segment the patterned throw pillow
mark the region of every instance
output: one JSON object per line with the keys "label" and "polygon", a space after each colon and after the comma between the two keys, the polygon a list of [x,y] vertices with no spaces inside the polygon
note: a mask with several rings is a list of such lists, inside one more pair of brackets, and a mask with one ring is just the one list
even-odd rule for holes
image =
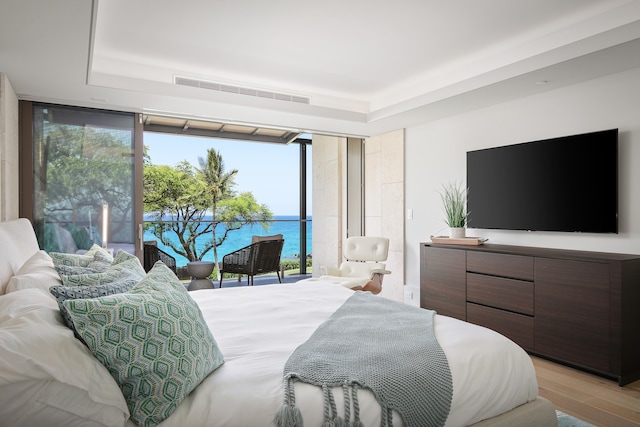
{"label": "patterned throw pillow", "polygon": [[143,277],[147,274],[143,267],[138,258],[134,255],[120,249],[116,254],[116,255],[112,263],[112,268],[123,269],[127,269]]}
{"label": "patterned throw pillow", "polygon": [[59,266],[82,267],[87,267],[94,259],[94,255],[78,254],[67,253],[57,252],[49,252],[49,254],[52,259],[55,266]]}
{"label": "patterned throw pillow", "polygon": [[59,264],[54,266],[56,271],[61,278],[65,275],[78,275],[94,273],[100,273],[100,271],[90,267],[86,266],[82,267],[83,266],[75,266]]}
{"label": "patterned throw pillow", "polygon": [[105,271],[111,266],[114,259],[109,253],[101,251],[94,253],[94,260],[89,263],[88,267],[100,271]]}
{"label": "patterned throw pillow", "polygon": [[68,286],[94,286],[109,283],[119,278],[124,274],[133,274],[141,279],[146,275],[145,271],[137,257],[121,250],[116,255],[114,260],[107,270],[102,272],[85,270],[81,267],[55,266],[58,272],[63,285]]}
{"label": "patterned throw pillow", "polygon": [[146,276],[130,292],[92,299],[65,300],[63,304],[70,314],[74,327],[94,355],[108,369],[119,385],[127,402],[133,421],[142,427],[155,426],[168,417],[185,397],[208,375],[220,366],[224,360],[198,306],[171,270],[159,261]]}
{"label": "patterned throw pillow", "polygon": [[70,316],[62,302],[69,299],[88,299],[128,292],[139,282],[141,278],[132,273],[124,271],[120,271],[113,277],[111,277],[109,281],[103,284],[98,283],[94,286],[89,285],[79,286],[53,286],[49,288],[50,292],[56,299],[66,324],[73,330],[73,324]]}
{"label": "patterned throw pillow", "polygon": [[85,255],[92,256],[99,252],[107,256],[112,261],[113,261],[113,257],[110,252],[100,246],[96,244],[93,244],[89,250],[85,253]]}
{"label": "patterned throw pillow", "polygon": [[114,257],[113,264],[118,264],[129,259],[130,259],[135,256],[123,250],[118,250]]}
{"label": "patterned throw pillow", "polygon": [[90,263],[95,260],[95,255],[99,253],[112,262],[113,258],[109,252],[99,246],[94,244],[86,253],[82,254],[55,252],[49,253],[53,261],[54,265],[63,265],[81,267],[88,267]]}

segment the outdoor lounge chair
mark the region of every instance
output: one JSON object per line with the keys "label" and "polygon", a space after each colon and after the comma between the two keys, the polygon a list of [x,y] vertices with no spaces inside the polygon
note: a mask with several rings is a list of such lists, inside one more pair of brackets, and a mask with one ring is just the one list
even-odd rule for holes
{"label": "outdoor lounge chair", "polygon": [[368,291],[377,294],[381,292],[383,276],[392,273],[385,269],[389,245],[389,239],[384,237],[362,236],[355,236],[347,238],[343,249],[344,260],[338,268],[320,266],[321,275],[316,278],[306,279],[302,281],[323,281],[338,284],[351,289]]}
{"label": "outdoor lounge chair", "polygon": [[248,275],[248,285],[252,286],[254,275],[276,271],[280,284],[282,281],[280,274],[280,259],[284,241],[282,234],[272,236],[253,236],[252,240],[252,244],[228,254],[223,257],[220,278],[220,287],[222,287],[223,277],[224,273],[234,273],[239,274],[239,282],[242,274]]}
{"label": "outdoor lounge chair", "polygon": [[146,241],[143,245],[144,252],[143,256],[144,264],[144,268],[146,272],[150,271],[153,266],[157,261],[161,261],[175,273],[176,273],[176,261],[174,257],[157,247],[157,241]]}

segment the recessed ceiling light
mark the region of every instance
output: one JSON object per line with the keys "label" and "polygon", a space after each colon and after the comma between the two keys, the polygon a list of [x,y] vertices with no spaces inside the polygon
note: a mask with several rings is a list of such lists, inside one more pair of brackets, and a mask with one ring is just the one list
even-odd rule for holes
{"label": "recessed ceiling light", "polygon": [[534,83],[537,85],[545,85],[549,83],[547,80],[541,80]]}

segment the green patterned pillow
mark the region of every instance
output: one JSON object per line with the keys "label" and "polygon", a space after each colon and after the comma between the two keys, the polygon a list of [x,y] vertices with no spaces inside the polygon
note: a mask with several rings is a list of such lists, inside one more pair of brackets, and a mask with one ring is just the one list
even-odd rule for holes
{"label": "green patterned pillow", "polygon": [[95,269],[99,271],[104,271],[111,266],[114,259],[111,255],[105,252],[100,251],[94,254],[94,260],[89,263],[88,267]]}
{"label": "green patterned pillow", "polygon": [[73,324],[70,316],[62,302],[69,299],[88,299],[128,292],[142,279],[131,272],[121,271],[114,276],[109,278],[108,282],[102,283],[98,282],[95,286],[88,285],[80,286],[51,286],[49,289],[50,293],[56,298],[62,315],[68,327],[73,328]]}
{"label": "green patterned pillow", "polygon": [[53,261],[54,265],[63,265],[81,267],[88,267],[90,263],[94,261],[96,253],[100,253],[113,262],[113,258],[109,252],[99,246],[94,244],[86,253],[82,254],[55,252],[50,252],[49,254]]}
{"label": "green patterned pillow", "polygon": [[60,252],[49,252],[55,266],[61,265],[65,266],[78,267],[87,267],[94,259],[94,255],[64,253]]}
{"label": "green patterned pillow", "polygon": [[85,254],[86,255],[95,255],[96,253],[100,253],[104,254],[113,261],[113,257],[109,251],[96,244],[93,244],[90,248]]}
{"label": "green patterned pillow", "polygon": [[117,264],[132,258],[136,256],[126,251],[119,249],[121,250],[118,250],[114,257],[113,264]]}
{"label": "green patterned pillow", "polygon": [[133,274],[137,276],[141,279],[145,277],[146,274],[139,260],[136,256],[121,250],[117,254],[113,262],[108,269],[102,272],[94,271],[82,270],[82,267],[55,266],[64,286],[85,286],[92,285],[92,286],[105,284],[113,281],[125,274]]}
{"label": "green patterned pillow", "polygon": [[56,271],[60,277],[72,275],[78,275],[93,274],[100,273],[100,271],[96,269],[86,266],[84,267],[59,264],[54,266]]}
{"label": "green patterned pillow", "polygon": [[75,329],[95,356],[109,371],[120,386],[130,411],[132,420],[137,424],[145,427],[157,425],[169,416],[186,396],[208,375],[220,366],[224,360],[198,306],[171,270],[159,261],[146,276],[127,293],[91,299],[66,300],[62,303],[68,311]]}
{"label": "green patterned pillow", "polygon": [[129,271],[141,277],[145,277],[146,273],[144,269],[139,260],[135,256],[131,259],[123,262],[113,266],[112,267],[113,270],[122,270]]}
{"label": "green patterned pillow", "polygon": [[143,277],[147,274],[139,259],[134,255],[127,252],[123,250],[119,250],[116,254],[112,264],[112,268],[124,269],[128,269]]}

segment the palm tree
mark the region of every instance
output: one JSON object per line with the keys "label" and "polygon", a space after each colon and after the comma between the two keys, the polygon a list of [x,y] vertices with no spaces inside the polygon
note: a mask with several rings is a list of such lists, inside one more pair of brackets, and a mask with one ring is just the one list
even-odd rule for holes
{"label": "palm tree", "polygon": [[[216,237],[216,210],[218,201],[230,192],[234,184],[234,177],[239,171],[235,169],[229,172],[225,172],[224,164],[221,153],[213,149],[208,149],[206,160],[201,157],[198,158],[200,166],[199,171],[207,186],[208,191],[211,193],[212,206],[211,204],[212,224],[212,237],[215,267],[219,266],[218,259]],[[220,269],[216,267],[217,277],[220,281]]]}

